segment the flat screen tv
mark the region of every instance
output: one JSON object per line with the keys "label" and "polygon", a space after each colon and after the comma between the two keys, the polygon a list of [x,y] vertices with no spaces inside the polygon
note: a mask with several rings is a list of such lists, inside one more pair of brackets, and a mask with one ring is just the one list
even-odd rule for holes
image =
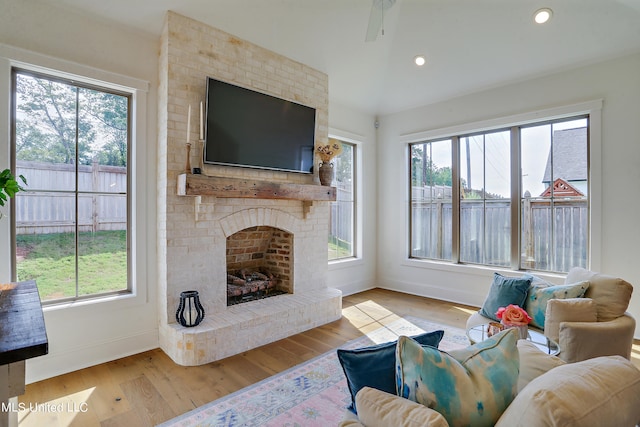
{"label": "flat screen tv", "polygon": [[267,169],[305,173],[312,173],[313,169],[316,112],[313,108],[207,77],[205,142],[204,147],[204,163],[210,164]]}

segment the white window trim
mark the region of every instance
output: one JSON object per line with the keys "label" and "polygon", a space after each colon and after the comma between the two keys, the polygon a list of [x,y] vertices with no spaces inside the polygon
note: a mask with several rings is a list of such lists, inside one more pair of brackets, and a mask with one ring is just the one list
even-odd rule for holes
{"label": "white window trim", "polygon": [[[130,249],[131,263],[131,293],[86,299],[48,305],[44,307],[45,311],[66,309],[97,304],[117,303],[119,307],[146,304],[149,300],[149,278],[153,276],[148,267],[155,264],[148,262],[154,258],[148,256],[148,245],[149,233],[156,230],[148,230],[145,221],[149,208],[146,198],[148,169],[147,158],[147,98],[150,86],[149,82],[29,51],[0,44],[0,99],[8,101],[0,103],[0,170],[10,167],[11,137],[10,119],[11,115],[11,75],[13,67],[33,71],[128,93],[132,95],[131,146],[130,154],[131,170],[131,225],[131,245]],[[10,222],[7,217],[0,224],[0,241],[8,243],[0,245],[0,281],[9,281],[11,269]],[[2,212],[8,213],[8,203]]]}
{"label": "white window trim", "polygon": [[355,167],[355,191],[356,193],[354,201],[355,214],[354,216],[356,225],[354,229],[355,239],[353,243],[355,251],[355,256],[347,258],[342,258],[328,261],[330,271],[331,270],[350,267],[364,263],[363,258],[363,246],[362,242],[363,228],[362,198],[363,190],[362,186],[363,180],[362,149],[364,137],[357,134],[332,128],[330,128],[328,133],[330,138],[335,138],[353,144],[356,151],[354,154],[356,162]]}
{"label": "white window trim", "polygon": [[[501,117],[442,128],[427,130],[401,135],[398,140],[399,144],[406,145],[427,140],[435,140],[468,133],[483,132],[534,123],[542,121],[567,118],[584,114],[589,114],[589,182],[590,238],[589,268],[597,271],[601,270],[602,247],[602,117],[603,98],[579,103],[543,109],[515,115]],[[503,268],[486,266],[453,264],[434,260],[409,258],[407,253],[402,265],[415,267],[420,266],[436,267],[451,271],[460,271],[461,268],[482,271],[489,267],[493,271],[511,272],[514,270]],[[409,247],[409,241],[410,219],[408,210],[405,216],[405,225],[404,236],[406,240],[405,247]],[[408,158],[404,163],[404,177],[410,174]],[[409,188],[405,188],[406,200],[410,200]]]}

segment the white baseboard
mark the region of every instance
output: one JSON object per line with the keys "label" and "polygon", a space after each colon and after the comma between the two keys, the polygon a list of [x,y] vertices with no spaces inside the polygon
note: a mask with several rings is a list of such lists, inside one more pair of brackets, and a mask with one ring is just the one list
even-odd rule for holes
{"label": "white baseboard", "polygon": [[478,294],[471,293],[467,290],[453,289],[444,288],[423,283],[419,283],[395,280],[391,278],[382,278],[378,287],[380,288],[404,293],[419,296],[446,301],[454,303],[475,306],[480,306],[486,297],[486,294],[476,293]]}
{"label": "white baseboard", "polygon": [[129,336],[120,337],[98,343],[93,342],[85,346],[78,346],[61,351],[51,352],[47,355],[27,360],[26,369],[26,383],[28,384],[99,364],[146,351],[159,347],[158,329],[153,329]]}
{"label": "white baseboard", "polygon": [[372,281],[363,281],[359,282],[354,282],[343,285],[338,286],[333,284],[332,287],[339,289],[342,293],[343,297],[368,290],[376,288],[378,286]]}

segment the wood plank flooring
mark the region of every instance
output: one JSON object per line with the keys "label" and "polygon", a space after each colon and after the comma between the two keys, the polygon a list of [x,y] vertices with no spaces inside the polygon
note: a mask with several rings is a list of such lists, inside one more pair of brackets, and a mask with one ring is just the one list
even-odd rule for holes
{"label": "wood plank flooring", "polygon": [[[175,364],[161,349],[156,349],[28,385],[25,394],[18,399],[27,409],[40,405],[64,407],[65,411],[53,413],[45,410],[23,411],[19,413],[19,427],[57,426],[110,427],[153,426],[278,373],[335,348],[344,343],[406,315],[412,315],[463,329],[467,319],[477,308],[379,289],[375,289],[343,298],[343,317],[334,322],[247,352],[205,365],[194,367],[185,367]],[[640,346],[634,346],[634,359],[640,367]]]}

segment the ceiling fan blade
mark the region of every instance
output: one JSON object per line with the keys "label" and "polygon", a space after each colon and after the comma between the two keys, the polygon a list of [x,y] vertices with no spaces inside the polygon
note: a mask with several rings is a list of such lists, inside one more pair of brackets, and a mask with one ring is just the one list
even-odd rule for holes
{"label": "ceiling fan blade", "polygon": [[383,9],[381,6],[381,0],[372,0],[372,4],[368,26],[365,41],[370,42],[375,41],[380,33],[382,27],[383,17]]}
{"label": "ceiling fan blade", "polygon": [[368,42],[375,41],[380,33],[384,31],[383,24],[385,11],[390,8],[395,4],[396,0],[372,0],[372,4],[368,26],[365,41]]}

